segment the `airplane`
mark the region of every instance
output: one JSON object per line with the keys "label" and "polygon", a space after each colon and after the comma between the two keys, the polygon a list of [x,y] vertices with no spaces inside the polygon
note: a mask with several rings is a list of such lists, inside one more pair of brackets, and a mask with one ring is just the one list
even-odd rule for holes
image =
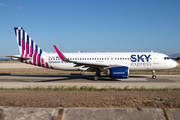
{"label": "airplane", "polygon": [[86,53],[80,53],[82,52],[76,53],[63,53],[58,49],[56,45],[53,45],[55,50],[56,50],[56,53],[49,53],[45,52],[42,50],[40,48],[32,39],[26,32],[23,28],[19,27],[14,28],[15,32],[18,46],[19,47],[20,55],[8,56],[7,57],[21,61],[21,62],[46,68],[59,70],[80,71],[87,71],[96,72],[95,76],[93,78],[94,80],[98,80],[102,72],[103,73],[104,73],[111,78],[115,79],[122,78],[128,78],[129,76],[129,70],[152,70],[152,78],[156,80],[156,77],[155,70],[159,70],[170,69],[174,68],[177,66],[177,62],[171,59],[166,55],[164,54],[151,51],[152,52],[108,52]]}

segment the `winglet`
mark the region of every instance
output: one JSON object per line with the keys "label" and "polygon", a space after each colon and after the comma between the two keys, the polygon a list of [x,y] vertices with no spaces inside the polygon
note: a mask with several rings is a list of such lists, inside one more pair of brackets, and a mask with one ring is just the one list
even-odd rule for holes
{"label": "winglet", "polygon": [[56,46],[57,45],[53,45],[57,53],[60,58],[60,59],[64,60],[68,60],[67,59],[60,51]]}

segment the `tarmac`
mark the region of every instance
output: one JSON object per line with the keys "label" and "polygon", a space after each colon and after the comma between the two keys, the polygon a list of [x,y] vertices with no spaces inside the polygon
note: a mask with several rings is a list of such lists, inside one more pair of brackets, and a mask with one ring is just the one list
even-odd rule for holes
{"label": "tarmac", "polygon": [[31,108],[11,107],[2,107],[1,105],[0,109],[4,109],[3,114],[5,115],[4,120],[170,120],[179,120],[180,116],[180,109],[166,109],[166,113],[164,109],[158,108],[143,108],[139,109],[135,108],[64,108],[64,112],[61,108]]}
{"label": "tarmac", "polygon": [[114,79],[110,79],[110,78],[106,76],[102,76],[98,81],[94,81],[93,79],[93,75],[0,75],[0,87],[11,88],[17,88],[33,86],[50,86],[48,85],[55,86],[75,86],[73,85],[80,86],[94,86],[98,88],[107,87],[116,87],[123,88],[127,86],[130,88],[132,87],[136,87],[139,88],[143,86],[143,87],[148,88],[154,88],[175,87],[180,87],[180,75],[157,75],[157,79],[153,79],[152,80],[151,75],[132,75],[127,79],[117,79],[119,80]]}
{"label": "tarmac", "polygon": [[[112,79],[104,75],[102,75],[98,81],[94,81],[93,78],[94,75],[8,75],[6,74],[2,75],[1,73],[0,78],[0,87],[5,87],[10,88],[14,87],[15,88],[19,87],[34,86],[46,86],[50,85],[55,86],[53,85],[60,86],[58,85],[73,86],[73,85],[80,86],[95,86],[98,88],[107,87],[111,86],[112,87],[118,87],[123,88],[127,86],[129,86],[129,88],[134,87],[144,87],[149,88],[156,87],[154,88],[174,87],[180,87],[180,75],[157,75],[157,79],[151,79],[152,75],[130,75],[128,79]],[[17,63],[0,63],[0,69],[4,70],[9,69],[11,69],[16,68],[14,69],[23,68],[33,68],[41,70],[41,67],[36,66],[22,63],[15,62]],[[180,63],[178,63],[178,67],[180,67]]]}

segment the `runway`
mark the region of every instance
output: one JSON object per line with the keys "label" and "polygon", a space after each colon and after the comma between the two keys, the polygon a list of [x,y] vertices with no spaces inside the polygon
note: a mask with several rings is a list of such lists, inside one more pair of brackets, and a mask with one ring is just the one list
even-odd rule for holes
{"label": "runway", "polygon": [[71,86],[75,85],[80,86],[95,86],[98,88],[107,87],[111,86],[112,87],[117,87],[124,88],[125,86],[129,86],[129,88],[133,87],[137,87],[138,88],[143,86],[144,87],[149,88],[156,87],[154,88],[174,87],[180,87],[180,75],[157,75],[157,79],[153,79],[152,80],[151,75],[130,75],[128,79],[121,79],[115,80],[117,79],[112,79],[106,76],[102,75],[98,81],[94,81],[93,79],[93,75],[0,75],[0,87],[13,88],[23,87],[32,86],[50,86],[48,85],[57,86],[63,85],[67,86]]}

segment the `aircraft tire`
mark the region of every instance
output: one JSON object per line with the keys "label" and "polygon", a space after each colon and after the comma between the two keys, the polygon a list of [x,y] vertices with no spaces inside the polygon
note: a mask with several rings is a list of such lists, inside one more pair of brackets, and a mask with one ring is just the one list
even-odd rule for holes
{"label": "aircraft tire", "polygon": [[152,78],[155,79],[156,79],[156,75],[153,75]]}
{"label": "aircraft tire", "polygon": [[93,79],[96,81],[100,78],[99,77],[98,75],[95,75]]}

